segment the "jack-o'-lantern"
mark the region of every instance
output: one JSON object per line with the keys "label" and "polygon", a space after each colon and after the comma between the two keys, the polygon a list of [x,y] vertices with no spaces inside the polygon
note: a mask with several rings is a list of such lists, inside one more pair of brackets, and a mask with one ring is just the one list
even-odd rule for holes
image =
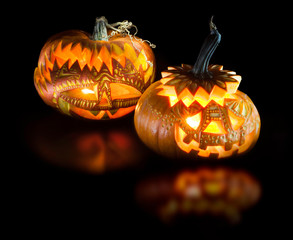
{"label": "jack-o'-lantern", "polygon": [[238,223],[241,219],[241,212],[253,206],[259,200],[261,193],[261,187],[258,181],[246,171],[219,167],[214,169],[204,167],[196,170],[187,170],[178,172],[175,176],[158,177],[142,181],[137,187],[137,199],[139,203],[149,211],[156,214],[162,220],[168,222],[175,221],[177,217],[200,216],[225,217],[231,223]]}
{"label": "jack-o'-lantern", "polygon": [[220,42],[221,36],[211,19],[210,26],[210,33],[204,42],[197,60],[194,66],[184,64],[180,67],[169,67],[167,71],[162,72],[163,79],[152,84],[142,96],[137,105],[135,112],[135,126],[138,134],[145,144],[157,152],[170,157],[207,158],[223,158],[238,155],[248,151],[256,142],[258,138],[260,130],[260,118],[256,108],[248,96],[237,89],[242,77],[231,71],[227,70],[223,70],[223,66],[217,65],[209,65],[209,61],[213,53]]}
{"label": "jack-o'-lantern", "polygon": [[[155,70],[154,55],[147,41],[138,38],[134,35],[131,35],[128,29],[134,26],[131,22],[125,21],[121,23],[109,24],[105,18],[101,17],[96,19],[96,24],[93,35],[84,32],[75,30],[63,32],[52,37],[48,40],[41,51],[37,67],[34,74],[34,80],[35,86],[39,94],[46,104],[58,109],[63,113],[73,116],[77,116],[89,119],[110,119],[120,117],[133,111],[138,100],[141,95],[149,85],[153,82]],[[119,25],[118,29],[113,27]]]}

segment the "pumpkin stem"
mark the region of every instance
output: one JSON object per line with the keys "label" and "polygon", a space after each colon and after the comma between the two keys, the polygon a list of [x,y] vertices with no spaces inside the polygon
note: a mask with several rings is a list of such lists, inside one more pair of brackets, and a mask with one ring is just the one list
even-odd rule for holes
{"label": "pumpkin stem", "polygon": [[193,67],[191,71],[195,76],[196,78],[203,79],[209,79],[213,77],[211,72],[208,71],[209,62],[214,52],[221,40],[221,36],[212,20],[213,20],[213,16],[212,16],[209,24],[210,28],[210,33],[206,39],[205,40],[202,46],[196,62]]}
{"label": "pumpkin stem", "polygon": [[97,41],[108,41],[107,27],[108,23],[107,19],[103,16],[102,17],[96,18],[96,23],[94,27],[93,35],[92,36],[92,40]]}

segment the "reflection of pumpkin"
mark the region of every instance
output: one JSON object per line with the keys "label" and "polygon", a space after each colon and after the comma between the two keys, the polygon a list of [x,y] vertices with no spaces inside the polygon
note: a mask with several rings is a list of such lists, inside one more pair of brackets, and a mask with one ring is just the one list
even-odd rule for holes
{"label": "reflection of pumpkin", "polygon": [[80,31],[69,31],[58,34],[50,38],[44,46],[40,54],[38,65],[35,71],[34,80],[37,91],[43,100],[49,105],[58,109],[62,112],[69,115],[82,117],[90,119],[99,119],[118,118],[134,110],[136,103],[141,95],[154,79],[154,55],[149,45],[140,39],[127,35],[119,34],[108,36],[106,25],[106,18],[98,18],[93,36],[87,33]]}
{"label": "reflection of pumpkin", "polygon": [[[110,123],[104,122],[86,122],[74,121],[57,114],[55,114],[46,118],[37,120],[31,123],[27,129],[27,138],[26,140],[34,152],[42,159],[54,165],[89,173],[102,173],[115,170],[126,169],[135,166],[143,160],[143,145],[140,144],[128,118],[122,118],[116,126]],[[122,124],[125,129],[120,129]]]}
{"label": "reflection of pumpkin", "polygon": [[176,217],[183,216],[192,216],[190,215],[201,216],[206,215],[226,217],[231,223],[237,223],[241,218],[240,213],[244,210],[254,205],[259,200],[261,188],[258,182],[248,173],[244,171],[238,171],[226,168],[217,168],[213,169],[205,168],[201,168],[194,171],[190,170],[186,171],[182,171],[171,177],[153,178],[145,180],[138,185],[137,190],[137,198],[141,205],[150,211],[158,215],[162,220],[169,221],[176,220]]}
{"label": "reflection of pumpkin", "polygon": [[154,150],[169,157],[184,156],[192,157],[219,158],[227,157],[245,152],[252,147],[258,138],[260,129],[260,119],[256,108],[248,96],[237,90],[241,77],[232,71],[224,70],[222,66],[218,65],[208,65],[212,54],[220,41],[220,35],[212,22],[210,23],[211,33],[205,41],[201,50],[197,61],[193,67],[189,65],[182,65],[182,67],[171,67],[166,71],[162,73],[163,78],[159,81],[152,84],[142,96],[137,105],[135,115],[135,124],[137,132],[141,139],[150,147]]}

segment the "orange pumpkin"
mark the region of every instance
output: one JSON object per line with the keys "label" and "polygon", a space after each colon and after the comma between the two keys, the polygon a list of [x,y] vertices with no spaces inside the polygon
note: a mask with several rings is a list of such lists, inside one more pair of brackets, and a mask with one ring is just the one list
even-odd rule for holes
{"label": "orange pumpkin", "polygon": [[34,79],[35,86],[39,94],[46,104],[58,109],[62,112],[71,116],[77,116],[89,119],[110,119],[120,117],[134,110],[136,104],[141,95],[154,79],[155,68],[154,55],[149,45],[143,40],[131,35],[106,29],[111,26],[104,17],[97,18],[94,33],[91,35],[82,31],[68,31],[55,35],[48,40],[41,51],[39,59],[38,66],[35,70]]}
{"label": "orange pumpkin", "polygon": [[220,41],[221,36],[211,20],[210,27],[211,33],[204,42],[197,60],[194,66],[187,65],[183,64],[182,67],[169,67],[167,71],[162,72],[163,78],[150,86],[140,99],[135,110],[135,125],[137,133],[144,143],[158,153],[171,157],[206,158],[223,158],[237,155],[248,151],[256,142],[258,138],[260,130],[260,118],[256,108],[253,103],[247,95],[237,90],[241,77],[234,72],[227,70],[223,70],[223,66],[217,65],[209,65],[209,61],[212,55]]}

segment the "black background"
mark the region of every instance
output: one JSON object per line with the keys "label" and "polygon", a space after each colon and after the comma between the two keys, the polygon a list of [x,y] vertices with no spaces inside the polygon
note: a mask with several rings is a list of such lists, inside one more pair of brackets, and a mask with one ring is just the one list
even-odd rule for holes
{"label": "black background", "polygon": [[[286,186],[290,179],[289,158],[286,153],[291,144],[289,140],[289,129],[285,120],[288,116],[287,103],[287,86],[280,74],[279,59],[278,54],[283,46],[278,41],[283,38],[286,31],[283,27],[282,17],[285,6],[255,5],[242,2],[221,3],[163,2],[161,6],[153,2],[74,2],[58,2],[37,3],[29,12],[23,11],[17,14],[17,28],[12,25],[13,46],[20,45],[19,50],[10,56],[19,61],[21,70],[14,67],[12,71],[17,89],[16,95],[8,92],[14,106],[8,108],[12,111],[9,115],[12,130],[7,139],[9,155],[7,162],[11,163],[10,167],[4,169],[10,198],[6,208],[9,213],[9,225],[22,234],[40,234],[44,236],[62,231],[66,234],[91,233],[95,238],[101,235],[126,237],[133,235],[139,238],[143,236],[170,236],[176,234],[183,237],[187,234],[195,238],[200,237],[204,239],[233,237],[254,239],[274,234],[276,236],[282,235],[288,228],[286,217],[291,217],[290,200],[288,195],[291,190]],[[261,116],[261,130],[260,137],[254,149],[242,158],[218,162],[198,162],[191,163],[171,161],[157,155],[146,148],[135,134],[133,123],[133,113],[121,119],[103,122],[76,120],[60,114],[43,103],[33,86],[33,73],[36,66],[41,48],[49,37],[64,30],[77,29],[92,32],[95,18],[104,15],[112,23],[127,19],[135,24],[139,31],[137,36],[150,41],[158,46],[154,49],[157,65],[157,75],[156,80],[160,80],[160,72],[169,66],[194,63],[202,43],[209,32],[208,24],[210,17],[214,14],[214,22],[222,36],[222,40],[210,62],[224,65],[225,69],[234,70],[243,77],[239,89],[247,94],[254,102]],[[254,207],[244,213],[242,222],[234,226],[211,223],[199,219],[177,223],[171,226],[161,223],[158,219],[142,210],[135,200],[135,189],[137,183],[145,178],[182,169],[195,169],[201,166],[215,167],[225,166],[250,172],[262,185],[262,197]],[[99,129],[120,129],[130,132],[139,145],[142,156],[135,167],[114,170],[100,174],[91,174],[75,169],[64,168],[46,160],[34,146],[39,129],[46,129],[54,127],[67,132],[92,131],[99,132]],[[20,8],[28,7],[24,3]]]}

